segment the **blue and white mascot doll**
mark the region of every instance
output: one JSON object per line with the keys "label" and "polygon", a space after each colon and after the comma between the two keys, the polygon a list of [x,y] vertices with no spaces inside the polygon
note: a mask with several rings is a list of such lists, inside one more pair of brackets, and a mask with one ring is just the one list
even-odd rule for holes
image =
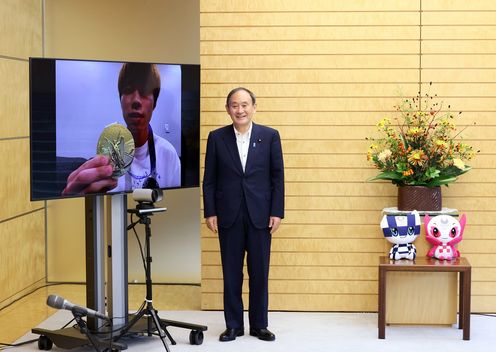
{"label": "blue and white mascot doll", "polygon": [[405,259],[414,260],[416,256],[416,248],[412,243],[420,235],[421,222],[419,214],[415,209],[410,214],[400,215],[384,215],[381,222],[381,226],[385,238],[390,242],[394,244],[390,250],[389,254],[389,258],[394,260]]}

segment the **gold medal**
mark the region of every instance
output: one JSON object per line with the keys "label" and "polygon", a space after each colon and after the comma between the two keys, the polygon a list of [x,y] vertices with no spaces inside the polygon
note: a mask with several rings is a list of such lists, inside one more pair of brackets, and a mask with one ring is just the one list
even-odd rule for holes
{"label": "gold medal", "polygon": [[112,176],[115,177],[119,177],[125,174],[129,169],[133,160],[135,147],[133,137],[130,131],[123,125],[116,123],[112,123],[103,130],[99,138],[97,146],[97,153],[109,157],[114,170]]}

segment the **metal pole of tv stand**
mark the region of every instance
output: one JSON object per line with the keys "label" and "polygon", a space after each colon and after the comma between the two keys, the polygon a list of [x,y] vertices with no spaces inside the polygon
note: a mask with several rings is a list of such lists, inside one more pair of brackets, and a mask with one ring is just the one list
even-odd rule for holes
{"label": "metal pole of tv stand", "polygon": [[111,195],[111,229],[108,241],[109,248],[108,255],[108,313],[113,322],[114,330],[118,329],[126,325],[128,321],[128,263],[127,218],[127,195],[123,194]]}
{"label": "metal pole of tv stand", "polygon": [[[104,222],[104,197],[100,195],[96,196],[87,196],[85,199],[85,243],[86,265],[86,306],[105,315],[105,259]],[[54,342],[59,347],[69,349],[89,344],[88,338],[83,333],[71,326],[71,327],[56,330],[52,330],[33,328],[32,332],[40,335],[38,342],[38,346],[40,350],[50,350]],[[92,331],[96,330],[106,322],[97,318],[87,317],[87,328]]]}

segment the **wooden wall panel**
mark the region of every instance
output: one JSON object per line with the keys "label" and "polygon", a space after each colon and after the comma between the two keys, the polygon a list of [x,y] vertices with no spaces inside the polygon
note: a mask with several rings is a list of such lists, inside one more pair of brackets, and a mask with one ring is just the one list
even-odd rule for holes
{"label": "wooden wall panel", "polygon": [[[392,187],[388,184],[379,182],[373,183],[366,183],[365,181],[361,183],[350,182],[350,184],[339,182],[330,184],[323,182],[286,182],[286,195],[289,196],[305,194],[313,196],[361,196],[365,197],[384,196],[396,196],[397,192],[396,188]],[[455,194],[460,197],[486,197],[494,193],[494,185],[490,183],[479,183],[475,188],[473,184],[462,181],[457,181],[456,185],[452,185],[448,188],[442,188],[443,195],[448,196]],[[306,193],[302,193],[302,190],[306,190]],[[351,183],[354,187],[349,187]],[[382,210],[382,208],[377,210]]]}
{"label": "wooden wall panel", "polygon": [[[363,267],[355,267],[345,268],[329,266],[324,266],[317,268],[320,270],[315,270],[315,267],[308,266],[292,267],[272,265],[270,272],[270,278],[276,280],[284,280],[291,276],[293,280],[370,280],[372,281],[377,279],[377,271],[375,268]],[[221,266],[211,265],[213,266],[204,266],[202,272],[202,277],[208,279],[222,279],[222,270]],[[243,273],[247,274],[246,267]]]}
{"label": "wooden wall panel", "polygon": [[[287,26],[291,27],[314,26],[327,26],[331,27],[356,25],[357,26],[380,26],[380,23],[385,23],[396,26],[418,26],[420,14],[416,9],[409,11],[406,8],[404,12],[392,11],[367,11],[364,7],[360,7],[361,12],[356,9],[349,12],[345,10],[337,11],[327,11],[320,9],[310,12],[306,12],[304,16],[298,11],[261,12],[261,11],[245,12],[239,16],[234,16],[230,13],[214,12],[201,12],[201,24],[205,27],[215,27],[221,25],[227,27],[250,26],[267,26],[274,27]],[[495,20],[488,17],[487,22]]]}
{"label": "wooden wall panel", "polygon": [[[225,57],[220,55],[202,56],[201,66],[205,69],[242,69],[249,66],[260,67],[267,69],[308,69],[312,68],[325,69],[336,69],[340,67],[347,69],[401,69],[405,67],[410,67],[418,62],[418,57],[411,55],[389,55],[385,54],[373,55],[360,54],[358,55],[335,55],[331,57],[324,55],[311,55],[313,56],[301,55],[269,56],[245,55],[232,56],[228,61],[225,61]],[[486,65],[490,65],[490,60],[481,58],[479,61]]]}
{"label": "wooden wall panel", "polygon": [[[375,83],[371,84],[365,84],[315,83],[289,83],[282,85],[278,83],[254,84],[250,84],[250,87],[257,92],[257,96],[261,99],[267,97],[344,97],[348,98],[369,97],[394,97],[396,100],[401,89],[405,90],[408,92],[414,91],[419,88],[417,83],[397,85]],[[224,92],[230,88],[233,84],[217,84],[213,85],[203,85],[202,88],[205,97],[225,99]],[[257,106],[257,110],[264,107],[271,112],[270,106],[264,104]]]}
{"label": "wooden wall panel", "polygon": [[[335,239],[331,241],[322,241],[322,238],[311,238],[297,239],[281,238],[274,236],[271,247],[273,252],[306,252],[313,253],[320,252],[324,253],[343,252],[355,252],[359,253],[368,252],[381,252],[383,249],[384,241],[382,238],[374,239]],[[214,251],[218,249],[218,242],[217,238],[202,238],[202,248],[206,251]]]}
{"label": "wooden wall panel", "polygon": [[[311,226],[296,224],[285,224],[285,226],[280,228],[273,238],[319,238],[329,240],[337,238],[354,239],[377,238],[381,238],[382,235],[376,231],[379,224],[366,224],[362,225],[358,224],[352,227],[346,224],[334,223],[336,224],[315,224]],[[205,224],[202,224],[201,231],[202,239],[211,237],[217,239],[217,235],[210,232],[207,228]]]}
{"label": "wooden wall panel", "polygon": [[[261,12],[277,13],[278,12],[295,12],[297,13],[314,11],[323,13],[328,12],[353,11],[364,12],[387,11],[398,11],[402,12],[407,11],[418,11],[418,4],[413,1],[403,2],[399,2],[395,0],[382,0],[378,3],[365,1],[355,2],[340,2],[324,0],[314,0],[310,2],[303,3],[298,0],[274,0],[270,1],[258,0],[253,0],[248,2],[242,1],[210,0],[200,1],[200,9],[201,13],[220,12],[228,12],[232,11],[237,13],[252,12],[256,13]],[[235,15],[236,18],[240,16]]]}
{"label": "wooden wall panel", "polygon": [[394,31],[386,26],[354,26],[352,31],[349,26],[338,27],[324,26],[307,26],[299,27],[283,26],[279,27],[267,26],[244,26],[242,27],[204,27],[200,33],[200,39],[207,41],[226,41],[239,40],[239,38],[256,38],[261,41],[267,40],[282,41],[292,41],[297,40],[306,41],[323,40],[327,41],[340,40],[348,40],[352,41],[359,40],[390,40],[413,39],[419,34],[419,30],[418,26],[396,26]]}
{"label": "wooden wall panel", "polygon": [[198,43],[199,39],[198,26],[199,20],[198,1],[149,0],[140,2],[133,0],[76,0],[70,1],[44,0],[46,17],[45,27],[46,39],[45,51],[50,57],[123,61],[183,63],[198,63],[199,53]]}
{"label": "wooden wall panel", "polygon": [[26,59],[31,56],[41,56],[42,48],[42,0],[25,0],[21,1],[15,0],[2,0],[0,8],[0,33],[2,33],[2,39],[0,42],[0,56],[5,56],[16,59]]}
{"label": "wooden wall panel", "polygon": [[301,84],[305,83],[310,84],[330,82],[341,84],[346,84],[359,85],[367,83],[381,84],[392,83],[398,83],[407,84],[418,79],[419,74],[418,69],[412,68],[402,68],[400,76],[396,70],[388,69],[379,69],[377,68],[368,70],[357,68],[344,68],[323,70],[314,68],[286,69],[279,68],[268,70],[260,70],[248,68],[243,68],[243,76],[233,75],[231,71],[223,69],[211,69],[202,71],[202,84],[215,83],[219,84],[226,83],[230,83],[234,84],[242,82],[246,84],[263,83],[292,83],[297,82]]}
{"label": "wooden wall panel", "polygon": [[[366,161],[367,137],[374,134],[377,121],[394,110],[394,106],[403,97],[429,91],[450,103],[453,111],[463,111],[458,124],[464,131],[464,139],[481,152],[471,163],[474,169],[448,188],[443,188],[444,205],[467,213],[468,221],[465,238],[459,249],[473,264],[474,290],[473,308],[477,311],[496,311],[496,295],[491,290],[496,279],[495,230],[496,122],[496,31],[496,5],[488,0],[469,3],[458,0],[354,2],[249,1],[200,1],[200,49],[202,72],[201,162],[203,167],[206,139],[210,131],[231,122],[224,109],[226,92],[237,86],[247,86],[258,96],[256,121],[279,129],[282,139],[286,172],[286,217],[280,230],[273,237],[270,282],[271,292],[270,309],[290,310],[373,311],[377,309],[376,282],[378,256],[388,252],[389,243],[384,241],[378,224],[382,208],[396,205],[396,188],[387,182],[365,182],[377,173]],[[222,309],[221,271],[217,237],[202,224],[202,308]],[[427,251],[429,245],[422,238],[421,251]]]}
{"label": "wooden wall panel", "polygon": [[[346,307],[346,311],[353,312],[362,312],[370,310],[370,307],[377,304],[377,294],[366,295],[352,294],[318,294],[314,293],[310,294],[298,293],[270,293],[270,310],[293,311],[314,311],[318,312],[333,311],[342,311],[343,307]],[[223,300],[222,293],[202,293],[202,309],[211,310],[217,310],[223,306]],[[243,301],[249,304],[248,294],[243,294]]]}
{"label": "wooden wall panel", "polygon": [[86,282],[86,274],[85,211],[85,200],[80,198],[73,198],[71,199],[51,200],[47,202],[46,208],[47,230],[47,237],[46,241],[47,249],[47,282]]}
{"label": "wooden wall panel", "polygon": [[0,194],[0,221],[24,214],[43,207],[43,202],[30,202],[30,192],[29,141],[26,137],[21,139],[3,140],[0,139],[0,154],[4,159],[1,173],[0,174],[0,183],[2,187]]}
{"label": "wooden wall panel", "polygon": [[444,83],[459,84],[472,83],[472,82],[476,83],[493,84],[496,80],[496,68],[486,68],[482,70],[478,68],[474,68],[469,66],[462,69],[464,70],[455,70],[439,68],[434,69],[430,68],[424,68],[422,71],[425,77],[429,77],[433,82]]}
{"label": "wooden wall panel", "polygon": [[[297,292],[303,294],[366,294],[368,293],[377,294],[377,282],[374,280],[367,281],[361,280],[313,280],[306,278],[298,280],[289,280],[286,278],[279,280],[272,278],[269,287],[269,294],[284,294],[290,292]],[[212,279],[207,281],[202,286],[202,292],[207,293],[215,293],[222,292],[223,286],[223,279]],[[248,293],[248,281],[244,280],[243,293]]]}
{"label": "wooden wall panel", "polygon": [[0,223],[0,243],[2,243],[2,248],[0,258],[0,301],[3,306],[16,298],[18,293],[35,284],[40,284],[44,283],[45,275],[45,238],[44,231],[45,223],[43,210],[39,210],[16,218],[11,220]]}
{"label": "wooden wall panel", "polygon": [[416,55],[418,48],[418,44],[414,41],[407,42],[404,46],[398,48],[394,41],[388,41],[376,42],[361,40],[356,40],[352,42],[343,40],[338,42],[325,40],[293,40],[289,43],[283,41],[273,40],[269,40],[258,42],[248,42],[241,46],[237,46],[233,47],[230,41],[224,40],[201,43],[201,53],[203,56],[216,55],[225,55],[229,56],[240,55],[272,55],[276,56],[287,55],[295,55],[304,52],[308,55],[358,55],[366,53],[369,55],[384,55],[384,53],[405,54]]}
{"label": "wooden wall panel", "polygon": [[0,95],[0,123],[2,127],[0,131],[0,138],[25,137],[29,136],[29,65],[27,61],[10,60],[0,59],[0,76],[3,82],[9,82],[9,89]]}
{"label": "wooden wall panel", "polygon": [[44,204],[40,202],[30,203],[29,154],[29,73],[28,57],[33,56],[42,56],[42,0],[5,0],[0,3],[0,32],[2,36],[0,43],[0,76],[2,80],[0,91],[0,163],[2,167],[0,175],[0,241],[2,245],[0,249],[0,308],[39,287],[45,280],[45,237]]}

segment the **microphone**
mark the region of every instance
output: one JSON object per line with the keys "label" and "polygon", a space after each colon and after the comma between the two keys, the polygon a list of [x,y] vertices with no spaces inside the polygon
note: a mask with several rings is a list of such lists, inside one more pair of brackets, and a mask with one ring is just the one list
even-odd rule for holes
{"label": "microphone", "polygon": [[84,307],[79,306],[72,303],[62,297],[55,295],[49,295],[47,299],[47,305],[53,308],[58,309],[64,309],[69,310],[76,314],[76,313],[83,316],[87,315],[88,316],[106,320],[111,320],[107,316],[97,311]]}

